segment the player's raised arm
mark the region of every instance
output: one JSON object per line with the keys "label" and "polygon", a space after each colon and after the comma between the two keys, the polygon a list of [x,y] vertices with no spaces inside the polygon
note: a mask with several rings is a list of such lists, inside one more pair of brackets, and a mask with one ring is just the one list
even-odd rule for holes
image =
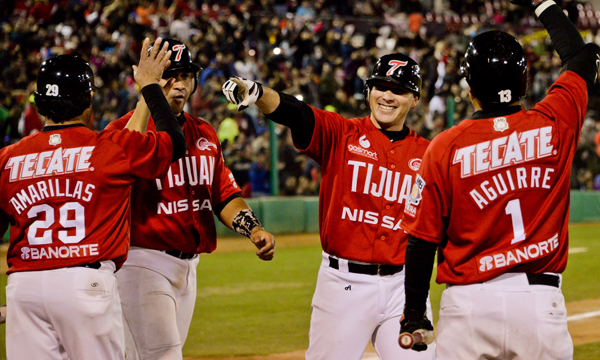
{"label": "player's raised arm", "polygon": [[561,60],[565,70],[570,70],[576,73],[584,79],[588,86],[588,93],[591,88],[597,85],[598,68],[600,64],[600,47],[593,43],[586,44],[575,26],[568,18],[559,6],[552,0],[509,0],[515,4],[533,8],[536,14],[548,32],[555,48]]}
{"label": "player's raised arm", "polygon": [[135,110],[125,127],[126,129],[131,130],[137,131],[142,133],[146,132],[148,122],[150,115],[150,111],[143,97],[137,102]]}
{"label": "player's raised arm", "polygon": [[280,93],[257,82],[239,77],[232,77],[223,85],[222,90],[228,101],[238,106],[239,112],[255,104],[267,118],[279,124],[289,127],[292,133],[292,137],[302,150],[307,148],[310,143],[315,124],[314,114],[308,105],[292,96],[284,93]]}
{"label": "player's raised arm", "polygon": [[149,52],[149,40],[147,37],[143,43],[140,58],[140,62],[138,66],[134,68],[134,76],[137,83],[140,87],[145,101],[155,122],[157,131],[164,131],[170,135],[173,145],[173,162],[184,156],[187,148],[184,135],[178,122],[161,88],[160,83],[164,69],[169,66],[171,51],[168,51],[168,41],[161,45],[163,38],[158,38]]}

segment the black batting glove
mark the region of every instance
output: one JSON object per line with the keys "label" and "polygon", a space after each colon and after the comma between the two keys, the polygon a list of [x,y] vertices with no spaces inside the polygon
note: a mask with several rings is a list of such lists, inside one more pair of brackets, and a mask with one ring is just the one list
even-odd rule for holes
{"label": "black batting glove", "polygon": [[238,107],[238,111],[242,111],[254,104],[257,100],[261,98],[263,94],[262,84],[257,82],[236,76],[229,79],[222,87],[223,94],[226,96],[227,100]]}
{"label": "black batting glove", "polygon": [[[401,325],[400,334],[407,332],[412,334],[415,331],[421,329],[432,331],[434,330],[432,324],[423,311],[405,308],[404,313],[401,319],[400,324]],[[418,352],[426,350],[428,346],[425,344],[416,344],[412,346],[412,350],[418,351]]]}

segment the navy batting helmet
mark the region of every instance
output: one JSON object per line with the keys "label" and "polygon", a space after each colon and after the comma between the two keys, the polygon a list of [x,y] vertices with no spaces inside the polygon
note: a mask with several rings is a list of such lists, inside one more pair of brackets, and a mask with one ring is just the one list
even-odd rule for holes
{"label": "navy batting helmet", "polygon": [[90,94],[94,87],[94,79],[93,72],[87,61],[78,56],[66,54],[54,57],[47,60],[41,65],[38,71],[37,86],[37,90],[35,93],[35,101],[40,113],[56,122],[60,122],[71,119],[79,115],[90,106],[91,102]]}
{"label": "navy batting helmet", "polygon": [[[169,50],[171,50],[171,54],[170,58],[171,62],[170,66],[164,71],[163,78],[170,78],[175,71],[184,71],[193,73],[195,79],[192,93],[196,90],[198,82],[198,74],[202,69],[201,67],[193,63],[191,53],[185,44],[175,39],[163,39],[163,43],[165,41],[169,43]],[[149,52],[152,48],[152,45],[149,49]]]}
{"label": "navy batting helmet", "polygon": [[400,53],[395,53],[382,56],[377,62],[373,69],[372,74],[366,81],[365,88],[365,98],[368,98],[368,93],[373,86],[379,82],[387,82],[401,86],[414,93],[416,97],[420,97],[420,91],[422,83],[420,68],[412,58]]}
{"label": "navy batting helmet", "polygon": [[460,67],[462,73],[469,85],[474,96],[485,106],[494,107],[511,104],[525,96],[527,87],[527,63],[523,49],[515,37],[501,31],[490,31],[478,35],[470,42],[465,54],[465,58]]}

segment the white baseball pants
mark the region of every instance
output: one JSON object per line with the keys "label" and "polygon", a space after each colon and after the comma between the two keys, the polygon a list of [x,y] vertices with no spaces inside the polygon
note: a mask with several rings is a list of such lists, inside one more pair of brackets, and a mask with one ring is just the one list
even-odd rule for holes
{"label": "white baseball pants", "polygon": [[183,346],[187,337],[193,314],[197,292],[196,269],[199,261],[199,257],[187,260],[176,258],[161,251],[132,247],[129,252],[128,259],[116,275],[122,304],[125,333],[126,352],[128,360],[181,360]]}
{"label": "white baseball pants", "polygon": [[72,267],[41,271],[17,272],[9,275],[6,290],[7,303],[6,346],[8,360],[38,359],[51,360],[124,360],[124,339],[121,306],[114,272],[116,268],[112,261],[103,261],[99,269]]}
{"label": "white baseball pants", "polygon": [[567,314],[563,295],[559,287],[544,285],[529,285],[526,273],[507,273],[487,282],[462,286],[449,286],[442,295],[437,332],[437,360],[485,359],[490,360],[569,360],[573,358],[573,344],[567,326]]}
{"label": "white baseball pants", "polygon": [[[313,298],[309,337],[309,348],[306,354],[306,360],[360,360],[371,339],[378,356],[383,360],[434,360],[434,345],[429,345],[427,350],[422,352],[402,349],[397,343],[400,330],[400,318],[403,312],[405,298],[404,287],[405,270],[395,274],[386,276],[360,274],[348,272],[348,260],[338,259],[339,270],[329,267],[329,255],[323,252],[323,259],[319,271],[316,288]],[[428,317],[432,319],[431,305],[428,299]]]}

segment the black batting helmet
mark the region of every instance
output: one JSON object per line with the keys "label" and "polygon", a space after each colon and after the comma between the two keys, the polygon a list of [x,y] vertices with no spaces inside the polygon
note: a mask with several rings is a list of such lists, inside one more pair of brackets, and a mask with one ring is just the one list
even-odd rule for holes
{"label": "black batting helmet", "polygon": [[[170,66],[164,71],[163,78],[170,78],[173,72],[180,71],[184,71],[193,73],[195,78],[194,87],[192,93],[196,90],[198,82],[198,74],[202,69],[201,67],[193,63],[191,53],[185,44],[175,39],[163,39],[163,43],[165,41],[169,43],[169,50],[171,50],[171,54],[170,58],[171,62]],[[149,49],[149,52],[152,48],[152,45]]]}
{"label": "black batting helmet", "polygon": [[416,97],[420,97],[420,91],[422,83],[420,68],[412,58],[400,53],[393,53],[381,57],[377,62],[373,69],[372,74],[366,81],[365,88],[365,98],[368,98],[368,93],[373,86],[379,82],[387,82],[401,86],[414,93]]}
{"label": "black batting helmet", "polygon": [[35,101],[40,113],[56,122],[67,120],[79,115],[91,105],[90,94],[94,87],[94,77],[93,72],[87,61],[76,55],[66,54],[47,59],[40,67],[38,71],[37,86],[37,90],[35,93]]}
{"label": "black batting helmet", "polygon": [[491,107],[496,107],[512,103],[525,96],[527,87],[527,63],[523,49],[515,37],[500,31],[490,31],[477,35],[470,43],[465,54],[465,58],[460,67],[462,73],[469,85],[474,96],[484,105]]}
{"label": "black batting helmet", "polygon": [[93,73],[88,62],[76,55],[59,55],[45,61],[40,67],[38,72],[36,97],[43,97],[51,99],[69,99],[84,93],[90,93],[93,89]]}

